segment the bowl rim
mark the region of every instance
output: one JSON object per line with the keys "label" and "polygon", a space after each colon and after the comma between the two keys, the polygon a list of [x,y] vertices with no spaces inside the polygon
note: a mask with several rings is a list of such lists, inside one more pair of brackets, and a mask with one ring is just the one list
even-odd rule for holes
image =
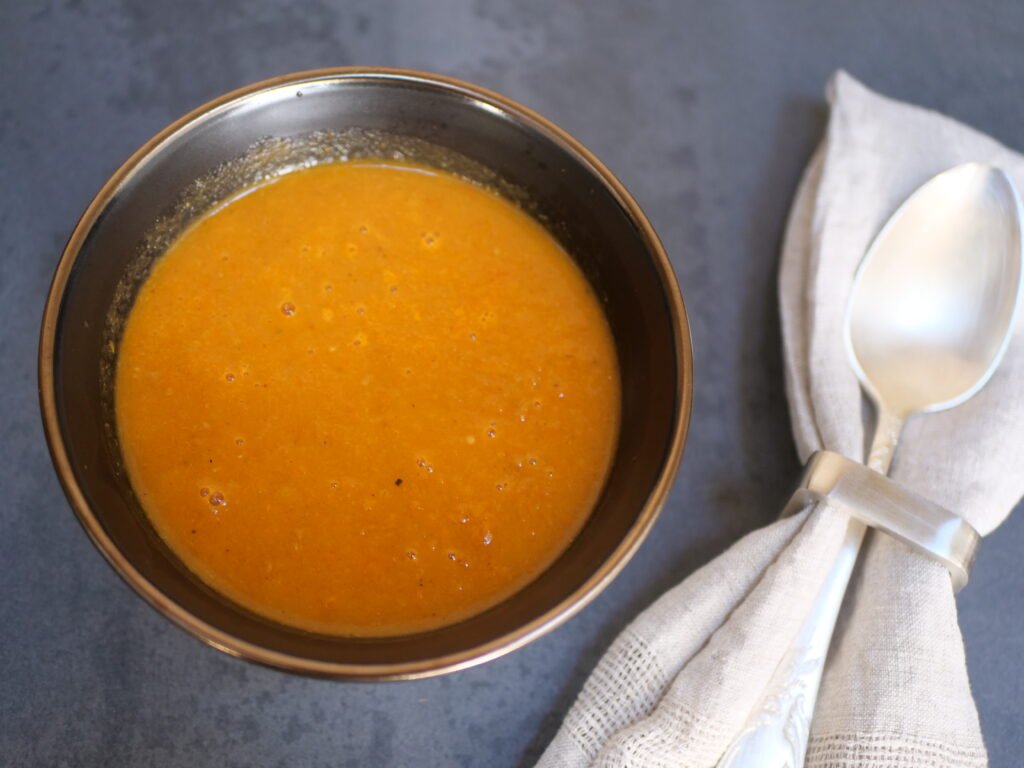
{"label": "bowl rim", "polygon": [[[448,76],[410,69],[351,66],[298,71],[255,82],[212,99],[169,124],[141,146],[104,183],[77,222],[59,259],[46,300],[41,326],[38,359],[38,387],[43,426],[52,462],[65,494],[80,524],[111,567],[139,596],[171,622],[208,645],[227,654],[273,668],[316,677],[371,681],[420,679],[468,668],[508,654],[560,626],[592,601],[626,565],[651,530],[672,487],[683,451],[691,414],[693,393],[692,344],[685,306],[671,263],[648,219],[623,185],[600,160],[568,133],[533,110],[491,90]],[[60,427],[56,398],[54,361],[57,333],[68,281],[84,242],[104,210],[136,168],[167,140],[218,109],[250,98],[259,93],[334,80],[395,81],[423,85],[465,96],[489,109],[507,113],[562,146],[612,194],[641,233],[669,306],[675,339],[676,390],[675,417],[670,444],[655,485],[632,526],[612,552],[579,587],[549,610],[504,635],[455,653],[415,661],[380,664],[341,663],[311,659],[262,647],[201,620],[173,601],[143,576],[110,539],[77,482]]]}

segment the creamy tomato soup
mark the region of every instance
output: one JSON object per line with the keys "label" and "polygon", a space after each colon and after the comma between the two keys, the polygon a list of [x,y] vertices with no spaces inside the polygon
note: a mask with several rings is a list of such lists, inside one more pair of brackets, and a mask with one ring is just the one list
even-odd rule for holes
{"label": "creamy tomato soup", "polygon": [[186,565],[211,587],[260,615],[300,628],[330,634],[381,636],[426,630],[469,617],[503,600],[532,580],[572,542],[599,496],[615,450],[620,416],[620,387],[615,348],[602,308],[578,267],[543,227],[507,199],[460,178],[413,164],[359,161],[298,170],[248,192],[198,221],[156,262],[129,315],[119,350],[114,398],[120,442],[131,484],[157,532]]}

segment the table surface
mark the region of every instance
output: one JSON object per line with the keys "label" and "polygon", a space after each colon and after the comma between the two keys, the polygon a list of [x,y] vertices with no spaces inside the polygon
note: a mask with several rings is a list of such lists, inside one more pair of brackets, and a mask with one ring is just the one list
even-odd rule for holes
{"label": "table surface", "polygon": [[[743,534],[774,519],[797,472],[783,391],[775,281],[780,238],[791,196],[825,123],[823,87],[840,66],[884,93],[947,112],[1015,147],[1024,147],[1023,5],[1012,2],[894,4],[886,0],[839,5],[814,2],[507,3],[280,2],[0,2],[0,427],[0,489],[0,761],[16,765],[248,766],[253,765],[530,765],[541,752],[602,651],[639,610]],[[73,519],[50,466],[37,411],[35,354],[43,298],[63,244],[87,202],[117,165],[165,124],[202,102],[245,83],[293,70],[353,64],[422,68],[469,79],[518,99],[567,128],[609,164],[643,205],[673,259],[690,313],[695,349],[696,386],[692,427],[681,472],[655,531],[622,575],[592,605],[557,631],[502,659],[440,679],[398,684],[344,684],[299,678],[232,660],[173,628],[130,592],[96,552]],[[958,599],[971,676],[993,766],[1018,766],[1024,746],[1024,675],[1019,660],[1024,632],[1024,515],[1020,512],[984,543],[971,585]]]}

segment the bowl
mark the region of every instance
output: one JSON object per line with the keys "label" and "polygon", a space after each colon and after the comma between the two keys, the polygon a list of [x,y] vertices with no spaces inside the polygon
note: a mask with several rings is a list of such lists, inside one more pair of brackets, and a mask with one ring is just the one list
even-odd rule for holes
{"label": "bowl", "polygon": [[[102,187],[77,224],[59,261],[45,307],[39,353],[39,384],[43,423],[55,469],[81,525],[108,562],[140,596],[175,624],[227,654],[294,672],[345,679],[406,679],[439,674],[484,662],[516,649],[556,627],[585,606],[621,571],[651,528],[668,493],[683,450],[692,398],[691,348],[686,312],[671,266],[652,227],[620,182],[582,145],[543,117],[495,93],[447,77],[411,71],[345,68],[297,73],[254,84],[209,102],[167,127],[132,155]],[[566,551],[537,579],[498,606],[460,623],[416,635],[375,639],[324,636],[292,628],[256,615],[216,593],[187,570],[150,527],[123,470],[113,419],[111,384],[120,324],[153,254],[155,223],[181,223],[200,212],[204,190],[215,189],[240,159],[278,139],[350,131],[402,138],[448,151],[489,172],[546,223],[588,277],[602,302],[614,335],[622,378],[622,426],[614,460],[603,492],[587,523]]]}

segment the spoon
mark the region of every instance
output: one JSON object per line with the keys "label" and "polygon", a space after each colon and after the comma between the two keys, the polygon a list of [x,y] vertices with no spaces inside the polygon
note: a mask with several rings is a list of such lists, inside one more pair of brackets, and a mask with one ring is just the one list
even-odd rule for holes
{"label": "spoon", "polygon": [[[1021,299],[1024,270],[1021,202],[1010,179],[1000,170],[971,162],[940,174],[921,186],[893,215],[873,241],[854,278],[845,318],[845,342],[848,359],[876,413],[876,426],[866,465],[883,475],[887,475],[903,425],[914,414],[942,411],[960,405],[979,391],[995,372],[1009,343]],[[835,621],[866,530],[865,524],[851,517],[841,549],[805,621],[743,729],[719,762],[719,768],[794,768],[803,765],[815,701]]]}

